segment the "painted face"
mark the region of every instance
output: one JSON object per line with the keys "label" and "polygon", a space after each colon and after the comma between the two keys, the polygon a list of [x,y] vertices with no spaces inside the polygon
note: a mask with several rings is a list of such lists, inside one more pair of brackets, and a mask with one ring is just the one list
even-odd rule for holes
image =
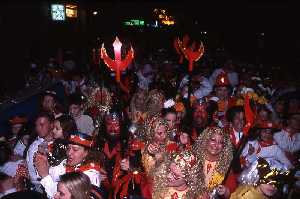
{"label": "painted face", "polygon": [[41,117],[37,119],[35,123],[35,128],[37,133],[39,137],[44,138],[48,136],[51,132],[53,127],[53,124],[47,119],[49,118]]}
{"label": "painted face", "polygon": [[71,193],[70,192],[63,183],[59,182],[57,186],[57,191],[54,197],[54,199],[71,199],[72,197]]}
{"label": "painted face", "polygon": [[54,139],[63,138],[64,138],[63,131],[62,127],[61,126],[59,121],[57,120],[54,121],[53,135]]}
{"label": "painted face", "polygon": [[81,106],[80,105],[72,104],[69,106],[69,111],[70,115],[74,118],[78,117],[81,113]]}
{"label": "painted face", "polygon": [[236,131],[241,132],[243,130],[244,124],[244,114],[243,112],[239,112],[237,113],[236,113],[233,119],[232,124],[233,127]]}
{"label": "painted face", "polygon": [[214,157],[218,156],[222,151],[224,147],[224,139],[223,135],[217,133],[213,133],[215,134],[212,134],[208,141],[207,146],[207,152],[209,156]]}
{"label": "painted face", "polygon": [[215,89],[216,95],[220,100],[223,100],[228,98],[229,96],[229,90],[228,88],[223,86],[224,87],[218,87]]}
{"label": "painted face", "polygon": [[195,107],[195,110],[193,114],[193,119],[196,126],[197,127],[203,128],[204,127],[207,125],[207,115],[208,117],[206,110],[205,111],[205,106],[201,105],[199,105]]}
{"label": "painted face", "polygon": [[260,136],[261,140],[266,141],[271,141],[273,139],[273,135],[272,134],[271,129],[264,129],[260,130]]}
{"label": "painted face", "polygon": [[169,128],[172,129],[175,127],[176,118],[176,114],[174,113],[167,113],[165,117],[166,121],[167,121],[168,125]]}
{"label": "painted face", "polygon": [[274,196],[277,191],[277,189],[274,185],[268,184],[262,184],[258,186],[260,187],[259,188],[263,193],[264,194],[269,197],[270,197]]}
{"label": "painted face", "polygon": [[88,151],[82,146],[71,144],[68,145],[67,156],[67,164],[70,166],[75,166],[82,162],[88,154]]}
{"label": "painted face", "polygon": [[50,111],[50,112],[54,110],[55,105],[55,101],[53,97],[48,95],[44,96],[42,103],[42,106],[45,111]]}
{"label": "painted face", "polygon": [[167,130],[165,126],[164,125],[160,125],[155,129],[154,140],[159,143],[164,143],[166,139],[167,135],[166,130]]}
{"label": "painted face", "polygon": [[114,119],[110,117],[107,117],[105,121],[106,121],[105,126],[106,124],[106,132],[110,135],[119,135],[120,133],[120,123],[119,119]]}

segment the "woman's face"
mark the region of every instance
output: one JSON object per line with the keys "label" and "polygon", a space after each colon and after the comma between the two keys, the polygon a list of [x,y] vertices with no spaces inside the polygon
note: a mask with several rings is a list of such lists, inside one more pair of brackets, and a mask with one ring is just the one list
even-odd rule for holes
{"label": "woman's face", "polygon": [[71,193],[70,192],[63,183],[59,182],[57,186],[57,191],[54,197],[54,199],[71,199],[72,197]]}
{"label": "woman's face", "polygon": [[164,125],[160,125],[156,128],[154,136],[154,140],[159,143],[164,143],[166,139],[167,135],[166,128]]}
{"label": "woman's face", "polygon": [[63,130],[61,126],[59,121],[57,120],[55,120],[54,123],[53,135],[54,139],[62,138],[64,137],[63,134]]}
{"label": "woman's face", "polygon": [[167,178],[169,182],[170,187],[171,186],[180,186],[185,184],[184,176],[181,170],[175,163],[171,163],[170,166],[170,171],[167,175]]}
{"label": "woman's face", "polygon": [[224,139],[223,135],[217,133],[213,133],[215,134],[212,134],[208,141],[207,146],[207,152],[209,156],[214,157],[218,156],[222,151],[224,147]]}
{"label": "woman's face", "polygon": [[190,141],[189,135],[187,133],[183,133],[181,134],[179,140],[180,138],[180,143],[183,144],[188,144]]}
{"label": "woman's face", "polygon": [[176,114],[174,113],[167,113],[165,117],[166,120],[168,124],[169,129],[173,129],[175,126],[176,118]]}
{"label": "woman's face", "polygon": [[274,196],[277,191],[277,189],[274,185],[268,184],[263,184],[259,185],[260,190],[264,193],[263,194],[269,197],[270,197]]}

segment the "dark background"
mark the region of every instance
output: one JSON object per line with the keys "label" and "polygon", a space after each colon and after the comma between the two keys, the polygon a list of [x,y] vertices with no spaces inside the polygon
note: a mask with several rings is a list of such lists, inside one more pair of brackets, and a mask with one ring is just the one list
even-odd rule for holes
{"label": "dark background", "polygon": [[[73,1],[78,5],[79,15],[78,19],[61,22],[55,22],[51,20],[50,9],[51,1],[23,2],[0,2],[1,59],[0,86],[1,92],[9,92],[23,88],[24,84],[23,72],[27,69],[30,58],[36,58],[42,62],[46,62],[50,56],[55,56],[58,48],[70,49],[74,52],[77,63],[82,64],[89,61],[91,48],[100,45],[96,38],[100,37],[100,41],[111,42],[116,35],[127,39],[134,43],[143,44],[147,48],[156,48],[168,46],[172,49],[172,40],[174,36],[187,32],[204,40],[207,46],[212,49],[223,47],[234,56],[251,63],[257,63],[258,54],[266,67],[278,65],[295,74],[300,60],[298,54],[300,47],[299,31],[297,27],[300,13],[297,6],[291,3],[277,2],[252,2],[234,3],[210,1],[211,3],[184,1],[168,1],[164,2],[156,1]],[[152,10],[157,7],[167,9],[168,13],[174,16],[177,24],[172,28],[158,29],[136,29],[123,26],[122,22],[127,19],[139,17],[149,21],[153,19]],[[57,3],[72,3],[72,1],[54,1]],[[98,11],[98,16],[91,15],[94,10]],[[200,31],[207,31],[208,35],[201,35]],[[263,32],[264,36],[259,35]]]}

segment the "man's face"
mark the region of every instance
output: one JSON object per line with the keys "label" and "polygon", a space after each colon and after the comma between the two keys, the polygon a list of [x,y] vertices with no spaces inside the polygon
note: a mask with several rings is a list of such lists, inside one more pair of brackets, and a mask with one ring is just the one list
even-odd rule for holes
{"label": "man's face", "polygon": [[69,111],[70,115],[74,118],[78,117],[81,113],[81,106],[80,105],[72,104],[69,106]]}
{"label": "man's face", "polygon": [[114,119],[111,117],[107,117],[105,121],[106,128],[106,132],[110,135],[111,135],[115,136],[120,134],[120,123],[119,119]]}
{"label": "man's face", "polygon": [[292,116],[291,116],[288,122],[289,126],[297,131],[299,131],[300,129],[300,114],[296,114]]}
{"label": "man's face", "polygon": [[23,125],[24,124],[15,124],[11,126],[11,128],[13,135],[17,135],[18,133],[21,129]]}
{"label": "man's face", "polygon": [[227,87],[223,86],[222,87],[218,87],[215,89],[216,93],[216,96],[221,100],[227,99],[229,96],[229,89]]}
{"label": "man's face", "polygon": [[242,112],[237,112],[234,117],[232,123],[233,128],[238,132],[241,132],[243,130],[244,124],[244,113]]}
{"label": "man's face", "polygon": [[53,97],[48,95],[44,96],[42,103],[43,109],[47,111],[53,111],[55,106],[55,101]]}
{"label": "man's face", "polygon": [[44,138],[48,136],[52,131],[53,125],[54,124],[50,122],[48,118],[44,117],[40,117],[36,120],[35,124],[35,128],[37,133],[39,137]]}
{"label": "man's face", "polygon": [[74,166],[78,165],[78,164],[83,162],[83,161],[86,157],[88,154],[88,150],[87,150],[82,146],[71,144],[68,145],[67,154],[67,164],[70,166]]}
{"label": "man's face", "polygon": [[167,113],[165,117],[166,120],[168,124],[169,129],[173,129],[175,127],[176,119],[176,113]]}
{"label": "man's face", "polygon": [[193,115],[193,120],[196,127],[200,128],[204,128],[207,124],[207,117],[208,115],[205,109],[206,109],[204,105],[197,105],[195,108]]}

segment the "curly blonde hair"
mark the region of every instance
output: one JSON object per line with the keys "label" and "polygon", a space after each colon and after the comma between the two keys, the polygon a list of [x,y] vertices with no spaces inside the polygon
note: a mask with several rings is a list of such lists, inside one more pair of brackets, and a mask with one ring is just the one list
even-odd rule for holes
{"label": "curly blonde hair", "polygon": [[222,129],[218,127],[208,127],[200,134],[198,138],[194,144],[192,149],[195,154],[196,154],[197,158],[197,165],[202,168],[204,164],[206,157],[207,148],[207,144],[212,135],[217,134],[223,136],[224,140],[224,145],[223,149],[218,156],[215,172],[219,173],[220,175],[224,177],[229,168],[231,162],[233,158],[233,148],[228,134]]}
{"label": "curly blonde hair", "polygon": [[169,188],[168,185],[168,180],[167,175],[171,172],[170,167],[171,164],[174,163],[179,167],[183,174],[185,180],[188,187],[188,191],[184,195],[184,199],[193,199],[198,198],[199,194],[203,192],[205,186],[202,172],[202,169],[195,164],[189,164],[188,161],[181,161],[183,156],[190,160],[191,156],[195,157],[192,151],[187,150],[179,153],[175,153],[165,156],[163,163],[161,163],[159,167],[155,168],[154,172],[153,188],[152,198],[159,199],[163,199],[167,193]]}

